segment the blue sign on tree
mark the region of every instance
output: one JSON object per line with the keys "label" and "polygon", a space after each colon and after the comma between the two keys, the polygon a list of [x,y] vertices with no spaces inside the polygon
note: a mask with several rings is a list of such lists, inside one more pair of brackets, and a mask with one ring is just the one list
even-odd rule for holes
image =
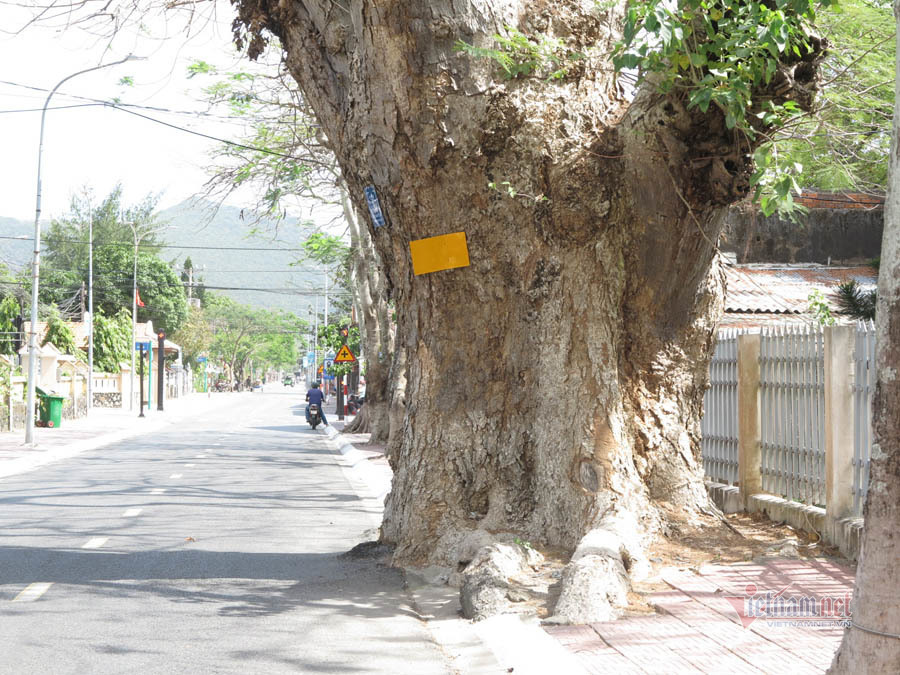
{"label": "blue sign on tree", "polygon": [[385,225],[385,219],[374,186],[366,186],[364,190],[365,195],[369,211],[375,228],[381,227]]}

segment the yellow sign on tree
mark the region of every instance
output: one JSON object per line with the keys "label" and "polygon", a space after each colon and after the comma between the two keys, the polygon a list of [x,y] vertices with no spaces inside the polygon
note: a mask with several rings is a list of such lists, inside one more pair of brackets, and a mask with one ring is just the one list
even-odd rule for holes
{"label": "yellow sign on tree", "polygon": [[343,345],[335,356],[334,361],[336,363],[351,363],[356,361],[356,358],[347,345]]}
{"label": "yellow sign on tree", "polygon": [[414,274],[419,275],[445,270],[469,266],[470,262],[468,252],[465,231],[412,241],[409,244]]}

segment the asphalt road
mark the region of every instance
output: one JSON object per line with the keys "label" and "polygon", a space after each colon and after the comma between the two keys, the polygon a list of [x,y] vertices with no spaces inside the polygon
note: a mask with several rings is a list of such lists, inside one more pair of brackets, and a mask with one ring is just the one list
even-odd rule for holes
{"label": "asphalt road", "polygon": [[323,435],[305,425],[299,391],[277,391],[232,399],[212,415],[184,427],[107,446],[19,475],[0,479],[0,673],[402,673],[447,673],[446,658],[411,608],[400,573],[367,560],[338,557],[359,542],[373,537],[371,513],[350,487]]}

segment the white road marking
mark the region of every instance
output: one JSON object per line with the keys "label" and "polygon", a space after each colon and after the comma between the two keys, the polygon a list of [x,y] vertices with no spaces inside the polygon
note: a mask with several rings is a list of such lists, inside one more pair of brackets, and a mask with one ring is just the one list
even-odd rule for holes
{"label": "white road marking", "polygon": [[92,538],[81,547],[84,549],[94,549],[102,547],[108,540],[108,537],[96,537]]}
{"label": "white road marking", "polygon": [[194,457],[200,459],[204,458],[207,458],[207,455],[205,454],[199,454],[201,455],[197,455]]}
{"label": "white road marking", "polygon": [[188,467],[194,467],[197,465],[193,463],[188,463],[183,466],[190,468]]}
{"label": "white road marking", "polygon": [[31,584],[21,591],[11,602],[29,602],[34,601],[41,597],[54,583],[38,582]]}
{"label": "white road marking", "polygon": [[176,474],[171,474],[170,477],[172,479],[178,479],[182,478],[183,474],[179,473],[174,473]]}
{"label": "white road marking", "polygon": [[130,508],[124,512],[122,517],[133,517],[137,516],[142,512],[142,508]]}
{"label": "white road marking", "polygon": [[165,492],[165,488],[156,488],[151,490],[151,494],[162,494]]}

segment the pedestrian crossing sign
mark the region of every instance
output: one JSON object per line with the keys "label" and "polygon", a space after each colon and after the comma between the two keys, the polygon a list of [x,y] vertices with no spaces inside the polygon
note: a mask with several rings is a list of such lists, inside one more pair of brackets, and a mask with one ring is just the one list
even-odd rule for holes
{"label": "pedestrian crossing sign", "polygon": [[336,363],[351,363],[356,361],[356,357],[354,355],[350,350],[347,345],[343,345],[335,356],[334,361]]}

